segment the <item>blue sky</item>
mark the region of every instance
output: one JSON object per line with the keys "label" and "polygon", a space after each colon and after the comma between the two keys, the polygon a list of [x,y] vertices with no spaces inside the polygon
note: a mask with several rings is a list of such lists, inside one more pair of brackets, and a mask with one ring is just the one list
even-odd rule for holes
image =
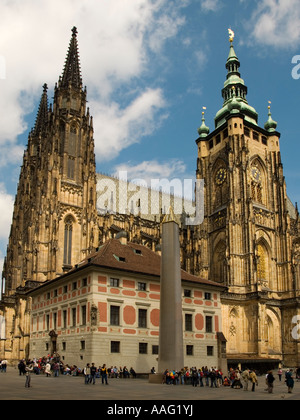
{"label": "blue sky", "polygon": [[90,112],[94,119],[97,171],[110,174],[126,169],[131,177],[163,178],[192,177],[195,173],[197,156],[196,139],[201,120],[202,106],[206,107],[206,123],[213,131],[215,114],[222,106],[221,90],[226,77],[225,65],[229,50],[228,27],[235,31],[234,47],[241,63],[241,75],[248,87],[248,102],[259,113],[259,125],[263,126],[267,119],[268,100],[272,102],[272,116],[278,123],[278,130],[281,134],[281,149],[288,194],[293,202],[300,202],[299,140],[299,102],[300,80],[292,77],[293,57],[300,55],[300,2],[296,0],[67,0],[61,2],[57,0],[16,0],[8,2],[1,0],[0,5],[0,196],[0,267],[4,257],[12,215],[12,209],[23,155],[29,131],[34,124],[43,84],[48,83],[50,102],[53,95],[53,89],[62,71],[71,35],[71,28],[77,25],[83,82],[87,87]]}

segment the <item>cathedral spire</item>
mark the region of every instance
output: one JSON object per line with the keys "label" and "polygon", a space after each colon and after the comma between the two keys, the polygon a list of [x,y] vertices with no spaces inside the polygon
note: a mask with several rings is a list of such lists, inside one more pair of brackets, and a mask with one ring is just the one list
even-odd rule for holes
{"label": "cathedral spire", "polygon": [[43,92],[40,103],[36,120],[34,129],[33,130],[33,134],[37,136],[45,131],[48,120],[48,97],[47,92],[48,88],[47,84],[43,84]]}
{"label": "cathedral spire", "polygon": [[75,88],[81,89],[82,85],[82,82],[79,57],[78,46],[77,34],[78,32],[76,27],[73,27],[72,32],[72,36],[69,47],[66,59],[60,86],[66,88],[69,86],[69,82]]}
{"label": "cathedral spire", "polygon": [[242,78],[239,70],[240,66],[240,63],[234,48],[233,42],[235,36],[233,31],[229,28],[229,33],[230,49],[226,64],[227,73],[227,77],[222,90],[222,96],[224,101],[222,109],[216,114],[215,120],[216,128],[217,128],[226,122],[226,118],[229,114],[239,112],[244,114],[246,120],[256,125],[258,121],[258,115],[253,107],[249,106],[247,99],[248,88]]}

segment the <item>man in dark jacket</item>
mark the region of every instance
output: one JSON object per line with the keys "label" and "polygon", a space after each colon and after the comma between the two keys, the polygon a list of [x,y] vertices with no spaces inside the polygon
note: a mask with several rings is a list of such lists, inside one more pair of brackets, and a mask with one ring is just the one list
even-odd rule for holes
{"label": "man in dark jacket", "polygon": [[93,380],[93,384],[95,384],[96,377],[97,371],[97,369],[95,365],[94,364],[93,362],[92,365],[90,369],[90,384]]}
{"label": "man in dark jacket", "polygon": [[19,373],[20,377],[21,375],[25,375],[26,373],[26,369],[25,371],[26,366],[23,360],[20,360],[19,364],[18,365]]}
{"label": "man in dark jacket", "polygon": [[275,379],[273,375],[272,371],[269,371],[266,379],[268,388],[268,393],[273,393],[274,383]]}

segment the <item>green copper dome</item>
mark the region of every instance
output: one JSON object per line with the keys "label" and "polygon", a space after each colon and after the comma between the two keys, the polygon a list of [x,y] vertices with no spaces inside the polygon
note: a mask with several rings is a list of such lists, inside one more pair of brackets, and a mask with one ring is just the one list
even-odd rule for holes
{"label": "green copper dome", "polygon": [[269,111],[268,116],[269,116],[268,120],[264,126],[266,131],[271,132],[275,132],[278,124],[277,123],[277,122],[272,119],[271,108],[270,106],[268,107]]}
{"label": "green copper dome", "polygon": [[258,115],[255,109],[249,105],[246,98],[248,91],[247,87],[239,72],[240,63],[234,49],[233,42],[233,38],[230,41],[230,49],[228,58],[226,64],[226,68],[228,72],[222,93],[224,101],[222,109],[216,114],[215,121],[216,128],[217,128],[224,124],[228,116],[235,113],[242,113],[245,117],[245,119],[253,124],[257,125],[258,121]]}
{"label": "green copper dome", "polygon": [[209,127],[206,126],[205,122],[204,111],[202,114],[202,124],[200,128],[198,129],[198,133],[201,139],[202,138],[207,137],[210,131]]}

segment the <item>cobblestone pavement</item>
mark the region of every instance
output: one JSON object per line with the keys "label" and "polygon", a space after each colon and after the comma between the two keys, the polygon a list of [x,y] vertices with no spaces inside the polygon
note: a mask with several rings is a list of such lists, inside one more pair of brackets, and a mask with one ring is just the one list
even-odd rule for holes
{"label": "cobblestone pavement", "polygon": [[25,376],[19,376],[18,370],[9,367],[7,373],[0,373],[0,400],[91,400],[122,401],[174,401],[229,400],[244,400],[248,401],[257,400],[283,401],[288,400],[300,400],[300,382],[295,381],[295,386],[292,394],[288,394],[284,381],[280,383],[276,378],[273,394],[268,394],[265,390],[266,387],[264,377],[258,377],[259,385],[254,392],[228,388],[193,387],[189,385],[172,385],[150,384],[146,379],[109,379],[109,385],[101,384],[101,379],[97,379],[95,385],[91,384],[85,386],[83,377],[60,376],[58,377],[47,377],[43,375],[31,375],[31,388],[25,388]]}

